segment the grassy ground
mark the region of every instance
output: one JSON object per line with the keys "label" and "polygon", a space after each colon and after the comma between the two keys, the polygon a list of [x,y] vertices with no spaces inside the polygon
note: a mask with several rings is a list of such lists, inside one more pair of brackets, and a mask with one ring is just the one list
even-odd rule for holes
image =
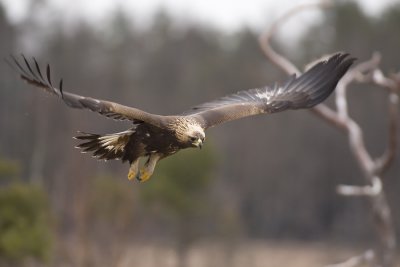
{"label": "grassy ground", "polygon": [[[187,267],[223,267],[223,266],[236,267],[319,267],[340,262],[345,260],[353,256],[361,254],[364,250],[316,243],[298,243],[250,242],[232,247],[226,246],[212,242],[205,242],[196,245],[189,249],[186,259],[186,264],[182,266]],[[179,259],[178,255],[174,249],[166,245],[144,245],[136,244],[125,248],[113,257],[113,262],[107,263],[117,267],[175,267],[179,266]],[[100,261],[95,266],[100,266]]]}

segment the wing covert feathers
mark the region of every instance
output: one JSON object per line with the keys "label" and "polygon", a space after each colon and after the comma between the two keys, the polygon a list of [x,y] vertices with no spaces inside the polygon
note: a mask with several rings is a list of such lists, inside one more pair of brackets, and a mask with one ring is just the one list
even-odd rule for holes
{"label": "wing covert feathers", "polygon": [[281,85],[276,84],[260,88],[247,90],[238,92],[207,103],[202,104],[193,108],[186,115],[194,117],[205,129],[221,123],[249,116],[265,113],[273,113],[283,111],[287,109],[295,109],[310,108],[324,101],[334,90],[337,84],[353,63],[355,59],[347,57],[350,55],[343,53],[336,53],[325,60],[321,60],[303,74],[298,77],[295,75],[290,76],[286,82]]}

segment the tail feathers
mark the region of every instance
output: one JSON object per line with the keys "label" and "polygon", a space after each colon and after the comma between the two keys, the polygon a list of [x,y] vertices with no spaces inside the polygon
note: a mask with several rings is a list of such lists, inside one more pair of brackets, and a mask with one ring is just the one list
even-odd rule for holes
{"label": "tail feathers", "polygon": [[128,130],[123,132],[111,134],[103,135],[88,133],[80,132],[80,135],[73,138],[80,140],[84,140],[84,142],[75,147],[82,149],[82,153],[92,152],[94,157],[101,159],[107,160],[114,159],[121,159],[125,152],[125,147],[129,141],[130,137],[134,132],[134,130]]}

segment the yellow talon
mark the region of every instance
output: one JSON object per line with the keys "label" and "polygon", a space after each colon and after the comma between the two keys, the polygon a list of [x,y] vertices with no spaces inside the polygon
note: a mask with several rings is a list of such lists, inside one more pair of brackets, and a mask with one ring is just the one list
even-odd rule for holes
{"label": "yellow talon", "polygon": [[151,173],[144,169],[142,169],[141,171],[140,169],[140,174],[137,178],[140,182],[144,182],[148,180],[151,176],[152,173]]}
{"label": "yellow talon", "polygon": [[129,170],[128,177],[129,180],[131,180],[135,178],[136,176],[136,172],[135,172],[131,170]]}

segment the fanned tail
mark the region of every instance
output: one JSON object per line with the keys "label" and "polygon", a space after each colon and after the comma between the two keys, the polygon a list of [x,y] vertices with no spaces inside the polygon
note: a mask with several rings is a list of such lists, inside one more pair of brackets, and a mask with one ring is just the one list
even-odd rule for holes
{"label": "fanned tail", "polygon": [[94,157],[101,159],[107,160],[114,159],[122,159],[125,153],[125,147],[129,141],[131,135],[135,132],[134,128],[126,131],[122,132],[104,135],[94,134],[90,133],[78,132],[82,134],[73,138],[80,140],[84,140],[84,142],[75,147],[81,149],[82,149],[82,153],[92,152]]}

